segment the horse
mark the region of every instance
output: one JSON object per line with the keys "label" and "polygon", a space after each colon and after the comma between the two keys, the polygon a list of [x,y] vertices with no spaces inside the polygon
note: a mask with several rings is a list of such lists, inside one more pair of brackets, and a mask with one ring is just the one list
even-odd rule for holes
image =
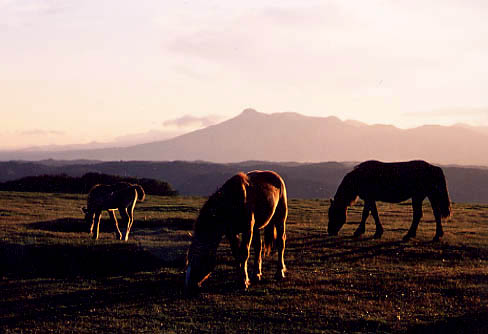
{"label": "horse", "polygon": [[[192,242],[187,255],[185,285],[186,292],[198,291],[202,284],[210,275],[216,265],[216,251],[224,234],[229,241],[233,256],[236,260],[237,269],[240,283],[246,290],[251,283],[248,273],[248,261],[252,244],[254,251],[253,281],[259,281],[262,277],[262,255],[264,247],[264,255],[271,255],[271,249],[275,241],[278,254],[278,269],[275,277],[282,280],[285,276],[286,268],[284,261],[284,254],[286,237],[285,228],[288,211],[287,196],[285,184],[280,175],[272,171],[253,171],[246,174],[240,172],[229,179],[215,193],[211,195],[201,209],[195,223]],[[238,237],[239,233],[243,235],[240,246]],[[264,233],[264,242],[261,238],[261,229]]]}
{"label": "horse", "polygon": [[436,223],[436,231],[433,241],[439,241],[443,234],[441,219],[451,217],[451,206],[445,177],[441,168],[430,164],[424,161],[414,161],[387,163],[376,161],[367,161],[358,165],[344,177],[338,188],[329,208],[328,215],[329,219],[328,228],[329,235],[336,235],[346,221],[347,208],[355,203],[358,197],[364,200],[364,206],[361,221],[354,234],[355,238],[365,233],[365,222],[371,212],[376,225],[376,231],[373,238],[380,239],[383,233],[383,228],[380,221],[376,205],[376,201],[392,203],[398,203],[412,198],[413,216],[411,227],[403,238],[404,242],[416,236],[418,225],[423,215],[422,206],[423,200],[427,197],[431,204]]}
{"label": "horse", "polygon": [[[87,198],[87,207],[83,207],[82,210],[85,215],[85,221],[90,224],[90,234],[94,239],[98,239],[101,214],[103,210],[107,210],[110,216],[110,220],[114,222],[118,235],[118,239],[121,240],[123,236],[119,228],[117,220],[114,212],[118,210],[123,220],[127,222],[126,228],[125,241],[128,240],[130,230],[133,223],[133,219],[134,209],[137,201],[143,201],[145,198],[145,193],[141,185],[123,182],[119,182],[112,185],[99,184],[94,186],[90,191]],[[96,232],[93,231],[96,222]]]}

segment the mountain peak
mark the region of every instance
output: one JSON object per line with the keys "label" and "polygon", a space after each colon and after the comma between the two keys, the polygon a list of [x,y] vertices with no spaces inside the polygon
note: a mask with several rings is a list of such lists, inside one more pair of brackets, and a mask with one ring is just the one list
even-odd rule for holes
{"label": "mountain peak", "polygon": [[241,115],[245,116],[246,115],[250,116],[260,114],[262,114],[252,108],[247,108],[242,111]]}

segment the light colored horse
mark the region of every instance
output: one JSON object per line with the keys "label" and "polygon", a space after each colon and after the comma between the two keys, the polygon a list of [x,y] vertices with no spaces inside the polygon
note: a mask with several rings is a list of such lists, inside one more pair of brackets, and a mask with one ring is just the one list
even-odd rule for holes
{"label": "light colored horse", "polygon": [[[253,279],[261,280],[262,254],[263,247],[267,253],[271,252],[272,245],[276,241],[278,253],[278,269],[276,275],[277,280],[284,278],[286,270],[284,262],[284,255],[286,235],[285,228],[288,211],[286,188],[283,179],[276,173],[272,171],[254,171],[247,174],[239,173],[231,178],[209,198],[202,208],[196,221],[192,242],[188,254],[185,287],[188,292],[197,292],[202,283],[208,278],[215,265],[217,248],[224,234],[229,240],[232,252],[236,260],[240,283],[246,288],[250,285],[250,281],[247,268],[252,244],[255,253]],[[264,231],[264,246],[260,234],[260,230]],[[240,247],[238,234],[243,234]]]}
{"label": "light colored horse", "polygon": [[[85,219],[90,225],[90,234],[94,239],[98,239],[101,214],[103,210],[107,210],[110,216],[110,220],[114,222],[118,234],[118,238],[122,241],[122,234],[119,228],[117,218],[116,220],[115,211],[118,210],[123,220],[127,222],[126,228],[125,241],[128,240],[129,233],[133,223],[133,218],[134,210],[137,200],[142,201],[146,198],[143,188],[139,185],[122,182],[111,185],[102,185],[104,184],[95,185],[89,192],[87,200],[87,207],[81,208],[85,215]],[[95,233],[93,230],[96,223],[96,228]]]}

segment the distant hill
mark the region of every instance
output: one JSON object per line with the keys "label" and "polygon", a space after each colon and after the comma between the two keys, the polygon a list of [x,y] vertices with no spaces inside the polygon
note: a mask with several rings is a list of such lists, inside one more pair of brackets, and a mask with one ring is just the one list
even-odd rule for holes
{"label": "distant hill", "polygon": [[[345,163],[327,162],[310,164],[292,163],[281,163],[250,161],[238,163],[222,164],[203,162],[186,162],[182,161],[160,162],[135,161],[93,162],[76,164],[57,161],[48,161],[43,163],[35,162],[0,162],[0,182],[19,179],[27,176],[64,174],[75,177],[79,177],[90,172],[101,173],[126,177],[148,178],[167,182],[182,195],[192,195],[207,196],[211,194],[231,176],[239,171],[248,171],[258,169],[269,169],[274,170],[281,174],[285,180],[290,198],[329,198],[334,195],[338,186],[345,174],[353,168],[354,163]],[[471,203],[488,203],[488,169],[450,166],[442,166],[446,176],[451,199],[456,202]],[[18,191],[24,190],[19,187]]]}
{"label": "distant hill", "polygon": [[263,114],[251,109],[247,109],[236,117],[215,125],[167,140],[121,148],[110,148],[83,150],[53,151],[30,151],[0,152],[0,160],[38,160],[47,159],[66,160],[81,159],[111,161],[124,160],[170,161],[175,160],[194,161],[199,160],[225,163],[251,160],[258,161],[286,161],[309,162],[332,161],[362,161],[370,159],[394,161],[421,159],[440,164],[479,165],[488,166],[488,130],[461,125],[451,126],[424,126],[406,130],[387,125],[369,125],[354,121],[342,121],[335,117],[309,117],[294,113]]}

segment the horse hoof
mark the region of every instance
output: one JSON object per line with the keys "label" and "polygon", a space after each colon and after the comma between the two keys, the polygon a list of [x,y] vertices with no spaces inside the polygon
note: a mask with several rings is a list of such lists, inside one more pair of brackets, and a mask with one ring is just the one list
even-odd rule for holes
{"label": "horse hoof", "polygon": [[256,275],[258,274],[254,275],[253,274],[251,281],[251,283],[256,283],[261,281],[262,279],[262,274]]}
{"label": "horse hoof", "polygon": [[409,234],[408,234],[404,236],[402,240],[405,242],[409,241],[413,236]]}
{"label": "horse hoof", "polygon": [[435,242],[439,242],[441,237],[440,235],[435,235],[432,241]]}
{"label": "horse hoof", "polygon": [[278,281],[280,281],[284,280],[286,276],[284,271],[278,271],[275,275],[275,279]]}
{"label": "horse hoof", "polygon": [[374,234],[373,239],[381,239],[383,232],[379,233],[378,232]]}
{"label": "horse hoof", "polygon": [[365,230],[356,230],[353,235],[353,236],[357,238],[358,237],[359,237],[365,233]]}

